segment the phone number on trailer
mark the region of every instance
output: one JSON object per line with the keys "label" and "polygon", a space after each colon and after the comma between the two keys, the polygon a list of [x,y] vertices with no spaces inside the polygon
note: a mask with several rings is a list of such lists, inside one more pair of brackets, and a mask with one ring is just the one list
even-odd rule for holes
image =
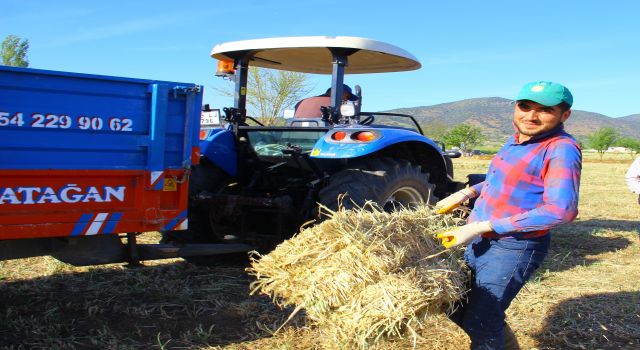
{"label": "phone number on trailer", "polygon": [[39,128],[60,129],[103,130],[119,131],[124,132],[129,132],[133,131],[133,121],[128,118],[121,118],[111,117],[107,119],[94,116],[80,116],[75,119],[67,115],[45,114],[35,113],[25,117],[22,112],[10,113],[0,111],[0,127],[10,126]]}

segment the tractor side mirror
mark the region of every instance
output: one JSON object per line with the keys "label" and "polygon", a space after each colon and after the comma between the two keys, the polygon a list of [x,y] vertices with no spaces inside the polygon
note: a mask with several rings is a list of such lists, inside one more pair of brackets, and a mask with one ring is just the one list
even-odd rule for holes
{"label": "tractor side mirror", "polygon": [[461,157],[461,152],[453,150],[443,151],[444,156],[448,157],[449,158],[457,158]]}

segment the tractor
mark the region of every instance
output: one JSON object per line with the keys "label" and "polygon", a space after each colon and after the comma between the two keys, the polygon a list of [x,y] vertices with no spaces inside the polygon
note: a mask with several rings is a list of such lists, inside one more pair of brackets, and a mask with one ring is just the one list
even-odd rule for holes
{"label": "tractor", "polygon": [[[460,152],[445,150],[444,145],[426,137],[415,118],[405,114],[362,111],[363,92],[359,86],[355,87],[356,103],[343,104],[344,74],[396,72],[420,69],[421,65],[415,57],[401,48],[382,42],[356,37],[326,37],[318,36],[257,39],[224,43],[214,46],[211,55],[234,81],[234,107],[223,108],[225,125],[207,131],[200,143],[200,163],[191,167],[189,190],[188,231],[164,232],[164,240],[175,244],[198,243],[227,243],[266,251],[296,233],[302,225],[313,220],[322,220],[319,205],[334,210],[374,203],[385,211],[420,203],[430,203],[464,187],[464,183],[453,181],[452,158],[460,157]],[[246,113],[248,70],[250,66],[331,76],[330,105],[320,107],[322,118],[289,118],[284,126],[268,126]]]}

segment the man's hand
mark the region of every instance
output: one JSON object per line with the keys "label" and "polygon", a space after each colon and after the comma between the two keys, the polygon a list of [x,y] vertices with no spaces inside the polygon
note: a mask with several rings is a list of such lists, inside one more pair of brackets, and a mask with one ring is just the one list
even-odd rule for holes
{"label": "man's hand", "polygon": [[473,189],[469,188],[465,188],[460,190],[437,202],[435,206],[436,212],[438,214],[445,214],[450,212],[454,209],[458,207],[464,202],[469,199],[477,197],[477,193]]}
{"label": "man's hand", "polygon": [[492,231],[493,229],[489,221],[484,221],[482,222],[477,222],[457,227],[453,229],[437,234],[436,238],[441,240],[441,244],[446,248],[451,248],[462,245],[466,245],[474,239],[484,233]]}

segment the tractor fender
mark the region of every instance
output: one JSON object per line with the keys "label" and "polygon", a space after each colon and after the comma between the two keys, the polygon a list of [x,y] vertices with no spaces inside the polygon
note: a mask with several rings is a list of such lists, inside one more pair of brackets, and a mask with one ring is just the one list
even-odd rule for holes
{"label": "tractor fender", "polygon": [[[310,156],[314,158],[335,159],[344,159],[375,155],[406,159],[422,167],[425,171],[429,171],[435,182],[444,183],[448,181],[449,166],[439,146],[432,140],[411,130],[378,128],[362,128],[346,127],[332,129],[321,139],[316,142]],[[364,131],[371,131],[377,136],[374,140],[367,142],[353,140],[357,134]],[[334,133],[341,131],[347,133],[342,141],[335,141]]]}
{"label": "tractor fender", "polygon": [[[409,130],[399,129],[367,128],[357,128],[349,127],[347,128],[335,128],[331,130],[323,137],[316,142],[311,152],[311,157],[315,158],[336,159],[361,157],[400,143],[413,142],[424,143],[437,150],[439,150],[438,144],[426,137]],[[368,141],[359,141],[355,139],[357,134],[362,132],[371,132],[375,134],[375,139]],[[347,134],[342,140],[338,141],[333,135],[342,131]]]}
{"label": "tractor fender", "polygon": [[237,151],[234,134],[232,131],[224,129],[212,129],[205,139],[200,141],[200,154],[205,157],[229,175],[233,176],[237,175],[238,170]]}

